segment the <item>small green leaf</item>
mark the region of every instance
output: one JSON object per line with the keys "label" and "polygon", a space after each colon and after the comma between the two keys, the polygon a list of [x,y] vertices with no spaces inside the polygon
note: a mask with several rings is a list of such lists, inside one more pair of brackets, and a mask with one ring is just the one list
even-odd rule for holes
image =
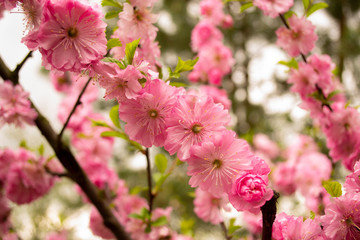
{"label": "small green leaf", "polygon": [[112,122],[117,128],[122,128],[120,127],[119,114],[119,105],[116,105],[114,106],[110,109],[109,116]]}
{"label": "small green leaf", "polygon": [[103,7],[108,6],[117,7],[122,9],[123,7],[120,3],[115,0],[102,0],[101,4]]}
{"label": "small green leaf", "polygon": [[109,62],[116,63],[121,69],[125,69],[126,67],[126,65],[121,61],[115,58],[107,57],[106,57],[101,60],[105,62]]}
{"label": "small green leaf", "polygon": [[312,211],[310,211],[310,218],[314,220],[315,218],[315,213]]}
{"label": "small green leaf", "polygon": [[296,13],[295,12],[290,10],[291,11],[289,11],[284,14],[284,18],[287,20],[288,19],[293,15],[295,14],[296,16]]}
{"label": "small green leaf", "polygon": [[121,11],[122,10],[115,10],[113,11],[108,11],[105,15],[105,19],[110,19],[118,17],[118,16]]}
{"label": "small green leaf", "polygon": [[131,65],[135,54],[135,52],[139,44],[140,40],[141,39],[136,39],[138,40],[135,40],[131,42],[126,44],[125,51],[126,58],[129,65]]}
{"label": "small green leaf", "polygon": [[107,42],[107,48],[108,50],[115,47],[120,47],[122,46],[121,41],[117,38],[111,38],[113,39],[109,39]]}
{"label": "small green leaf", "polygon": [[335,90],[330,93],[329,94],[327,98],[330,99],[336,95],[342,92],[339,90]]}
{"label": "small green leaf", "polygon": [[19,145],[20,149],[21,148],[29,149],[28,148],[26,140],[21,140],[20,144]]}
{"label": "small green leaf", "polygon": [[101,133],[101,136],[104,137],[117,137],[122,138],[126,140],[128,139],[126,135],[123,133],[115,131],[105,131]]}
{"label": "small green leaf", "polygon": [[197,62],[199,58],[197,57],[196,59],[192,60],[191,59],[189,60],[183,61],[179,56],[178,58],[178,62],[176,67],[174,71],[174,73],[179,73],[192,70]]}
{"label": "small green leaf", "polygon": [[145,219],[149,219],[150,217],[150,213],[148,209],[146,208],[142,208],[141,211],[141,213],[140,213],[144,218]]}
{"label": "small green leaf", "polygon": [[341,184],[335,181],[334,181],[328,180],[330,181],[324,181],[323,180],[322,185],[326,190],[332,197],[338,197],[342,196],[342,188]]}
{"label": "small green leaf", "polygon": [[38,152],[40,156],[43,156],[44,152],[44,146],[45,145],[41,144],[38,149]]}
{"label": "small green leaf", "polygon": [[143,191],[144,189],[145,188],[140,186],[136,186],[134,187],[130,190],[130,194],[132,195],[136,195]]}
{"label": "small green leaf", "polygon": [[190,198],[195,198],[196,197],[195,192],[188,192],[187,196],[192,197]]}
{"label": "small green leaf", "polygon": [[251,2],[247,2],[249,3],[245,3],[241,5],[240,11],[241,13],[245,11],[247,9],[253,6],[253,3]]}
{"label": "small green leaf", "polygon": [[293,58],[289,61],[279,61],[278,64],[281,64],[286,66],[290,68],[298,69],[298,62],[294,59],[296,58]]}
{"label": "small green leaf", "polygon": [[137,214],[134,213],[127,215],[132,218],[141,219],[139,220],[144,220],[142,215]]}
{"label": "small green leaf", "polygon": [[165,155],[160,153],[155,156],[155,164],[160,173],[165,173],[167,166],[167,162],[168,162],[166,157]]}
{"label": "small green leaf", "polygon": [[242,227],[240,226],[235,225],[235,220],[236,220],[235,218],[231,218],[229,223],[228,232],[229,235],[233,235],[235,231],[236,231]]}
{"label": "small green leaf", "polygon": [[151,227],[152,226],[156,227],[166,225],[168,222],[168,220],[166,216],[162,216],[160,217],[151,223]]}
{"label": "small green leaf", "polygon": [[103,121],[90,119],[92,123],[93,126],[106,127],[110,127],[107,123]]}
{"label": "small green leaf", "polygon": [[302,0],[305,12],[308,8],[310,3],[310,1],[308,0]]}
{"label": "small green leaf", "polygon": [[329,7],[327,6],[329,5],[323,2],[319,2],[321,3],[317,3],[311,6],[308,10],[306,14],[307,18],[308,17],[313,13],[318,10],[325,8]]}
{"label": "small green leaf", "polygon": [[192,218],[188,218],[190,219],[182,219],[180,223],[180,230],[182,234],[192,236],[194,235],[194,231],[193,229],[195,224],[195,220]]}
{"label": "small green leaf", "polygon": [[189,86],[185,83],[179,82],[170,82],[171,87],[172,86],[179,87],[186,87]]}
{"label": "small green leaf", "polygon": [[[169,174],[163,175],[159,173],[161,175],[158,175],[158,178],[156,180],[155,192],[155,193],[159,191],[161,188],[166,179],[168,178]],[[154,176],[156,174],[155,172]]]}

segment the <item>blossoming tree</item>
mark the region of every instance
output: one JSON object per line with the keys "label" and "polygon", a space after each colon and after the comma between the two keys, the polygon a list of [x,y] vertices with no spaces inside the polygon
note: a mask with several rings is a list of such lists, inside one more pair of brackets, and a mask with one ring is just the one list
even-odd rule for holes
{"label": "blossoming tree", "polygon": [[[272,34],[277,37],[276,44],[288,54],[288,59],[280,62],[288,68],[288,83],[301,100],[301,107],[309,112],[316,128],[321,130],[329,152],[322,152],[313,138],[302,134],[286,148],[282,149],[265,134],[256,134],[248,142],[238,135],[231,113],[236,110],[222,88],[223,80],[232,72],[236,59],[223,34],[237,23],[225,8],[234,1],[204,0],[198,2],[200,20],[192,30],[189,45],[196,56],[186,61],[179,57],[176,67],[166,67],[162,60],[162,54],[157,38],[158,28],[154,25],[158,17],[153,13],[157,0],[102,0],[103,10],[99,5],[78,0],[0,0],[0,15],[17,7],[25,14],[26,26],[22,40],[29,50],[28,55],[12,71],[0,57],[0,126],[13,125],[19,128],[30,125],[38,129],[53,152],[53,156],[45,156],[42,147],[36,152],[22,142],[19,149],[0,148],[0,239],[28,239],[18,233],[10,218],[11,211],[18,206],[31,203],[43,197],[65,177],[77,184],[74,191],[86,203],[90,205],[89,227],[93,234],[104,239],[196,239],[189,225],[177,226],[171,218],[181,207],[172,206],[171,199],[161,207],[154,202],[165,193],[165,186],[178,167],[188,178],[188,182],[176,182],[183,189],[190,185],[193,199],[193,211],[200,220],[219,226],[224,239],[360,239],[359,196],[360,114],[347,100],[340,81],[334,74],[335,65],[328,55],[311,54],[318,40],[315,25],[307,18],[319,9],[327,7],[326,3],[303,0],[300,10],[294,6],[294,0],[269,0],[235,1],[245,14],[252,14],[244,10],[252,8],[265,15],[269,22],[280,18],[282,25]],[[34,51],[40,51],[43,67],[47,69],[54,88],[64,96],[57,109],[62,128],[57,131],[31,100],[27,91],[22,87],[19,73]],[[112,160],[116,155],[115,144],[120,141],[125,142],[146,161],[146,188],[131,187],[127,178],[120,178]],[[277,198],[300,194],[308,214],[300,216],[277,212]],[[344,182],[344,195],[340,182],[334,181],[332,173],[340,167],[340,161],[348,173]],[[66,239],[72,237],[67,228],[46,234],[45,239]],[[106,115],[96,111],[95,105],[100,91],[109,108]],[[109,32],[104,21],[103,9],[107,19],[116,18],[116,27]],[[244,220],[242,229],[237,219],[241,215]],[[186,83],[178,80],[182,76]]]}

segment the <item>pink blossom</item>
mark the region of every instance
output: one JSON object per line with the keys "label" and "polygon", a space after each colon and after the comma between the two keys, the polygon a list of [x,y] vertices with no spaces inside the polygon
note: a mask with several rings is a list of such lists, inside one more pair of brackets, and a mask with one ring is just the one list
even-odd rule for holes
{"label": "pink blossom", "polygon": [[10,200],[18,204],[28,203],[44,195],[49,191],[53,184],[54,180],[51,176],[46,173],[43,167],[43,163],[45,159],[39,159],[33,154],[21,148],[17,154],[15,162],[11,166],[8,173],[6,181],[5,189],[6,195]]}
{"label": "pink blossom", "polygon": [[223,105],[225,110],[230,110],[231,106],[231,102],[225,89],[220,89],[216,87],[207,85],[200,85],[199,89],[197,91],[195,90],[189,90],[188,93],[189,94],[206,97],[206,96],[210,96],[213,99],[214,103],[219,103]]}
{"label": "pink blossom", "polygon": [[137,97],[139,92],[142,88],[142,87],[138,80],[144,77],[134,66],[129,65],[123,70],[116,68],[116,75],[102,75],[98,80],[100,86],[106,89],[104,98],[107,100],[115,98],[120,102],[122,102],[127,99],[133,99]]}
{"label": "pink blossom", "polygon": [[16,153],[9,149],[0,150],[0,167],[1,165],[0,172],[0,190],[5,182],[9,168],[10,168],[16,157]]}
{"label": "pink blossom", "polygon": [[94,207],[93,206],[91,210],[89,226],[91,230],[95,235],[99,236],[104,239],[113,239],[114,237],[113,233],[104,225],[102,216],[99,214],[98,210]]}
{"label": "pink blossom", "polygon": [[201,49],[205,48],[210,45],[215,41],[221,41],[223,37],[222,33],[210,22],[208,21],[200,21],[195,27],[192,31],[191,36],[191,42],[192,50],[194,51],[198,51]]}
{"label": "pink blossom", "polygon": [[56,69],[62,71],[70,71],[77,72],[88,67],[92,63],[99,61],[106,53],[106,45],[107,41],[105,37],[105,30],[106,24],[101,20],[102,14],[100,8],[95,8],[84,2],[72,0],[65,0],[63,1],[47,1],[44,7],[44,17],[41,25],[39,28],[38,40],[41,54],[42,53],[44,62],[50,64],[52,69]]}
{"label": "pink blossom", "polygon": [[327,97],[333,91],[337,88],[337,84],[332,73],[335,68],[335,64],[332,62],[331,58],[327,55],[323,55],[313,54],[308,58],[308,62],[313,68],[318,75],[317,79],[317,83],[318,87],[322,89],[323,94]]}
{"label": "pink blossom", "polygon": [[228,200],[226,194],[222,194],[221,197],[217,197],[213,196],[210,192],[204,191],[199,188],[197,188],[195,192],[194,207],[195,205],[194,211],[199,218],[206,222],[210,222],[215,225],[218,224],[223,221],[223,218],[220,212],[221,208],[229,210],[227,206]]}
{"label": "pink blossom", "polygon": [[256,151],[260,152],[269,158],[272,159],[276,158],[280,154],[280,150],[276,143],[271,140],[267,135],[263,134],[255,134],[253,138],[253,143]]}
{"label": "pink blossom", "polygon": [[20,85],[14,86],[10,81],[6,81],[0,84],[0,127],[6,123],[13,124],[18,127],[24,127],[24,122],[28,124],[33,125],[34,123],[34,119],[38,116],[35,110],[31,108],[31,104],[28,98],[30,93],[24,91]]}
{"label": "pink blossom", "polygon": [[329,179],[331,174],[332,168],[331,162],[325,155],[318,152],[303,154],[299,159],[296,165],[296,172],[294,178],[295,183],[302,194],[305,196],[312,191],[312,188],[317,188],[322,186],[322,181]]}
{"label": "pink blossom", "polygon": [[68,232],[64,230],[60,232],[58,232],[52,233],[46,236],[45,240],[67,240],[68,238]]}
{"label": "pink blossom", "polygon": [[9,224],[9,221],[11,210],[8,203],[8,199],[0,192],[0,236],[5,233]]}
{"label": "pink blossom", "polygon": [[191,146],[200,145],[203,141],[211,139],[213,135],[224,130],[226,125],[230,122],[230,117],[227,110],[224,110],[222,104],[214,104],[210,97],[198,97],[190,95],[179,97],[177,104],[173,107],[173,112],[168,121],[168,126],[167,130],[168,136],[165,143],[165,148],[171,155],[177,153],[178,158],[183,161],[190,157],[190,153],[189,153]]}
{"label": "pink blossom", "polygon": [[73,83],[73,78],[71,77],[69,72],[62,72],[54,70],[50,72],[50,78],[53,85],[56,90],[60,92],[68,93],[71,91],[71,87]]}
{"label": "pink blossom", "polygon": [[293,0],[254,0],[253,2],[254,6],[255,6],[261,9],[264,13],[264,14],[273,18],[277,17],[280,14],[287,12],[293,5]]}
{"label": "pink blossom", "polygon": [[147,82],[147,83],[140,96],[136,99],[129,99],[121,104],[119,110],[119,117],[128,124],[125,125],[125,131],[133,141],[137,141],[146,147],[150,147],[153,145],[164,146],[167,134],[166,129],[171,112],[176,103],[177,96],[184,94],[184,90],[170,86],[163,81],[158,79]]}
{"label": "pink blossom", "polygon": [[344,239],[348,240],[355,239],[360,239],[360,230],[359,232],[360,224],[360,211],[359,213],[360,205],[360,195],[357,193],[349,193],[337,198],[333,198],[333,202],[325,207],[325,214],[322,218],[322,224],[324,228],[324,231],[328,239]]}
{"label": "pink blossom", "polygon": [[278,164],[274,171],[272,175],[272,179],[274,184],[274,188],[278,191],[282,193],[282,194],[289,195],[293,194],[296,190],[296,185],[294,181],[294,178],[296,170],[294,164],[290,164],[286,162],[287,163],[282,163]]}
{"label": "pink blossom", "polygon": [[262,215],[261,213],[255,214],[246,211],[244,212],[243,213],[243,217],[245,224],[247,228],[251,233],[252,235],[256,235],[260,236],[261,235],[263,226],[262,225]]}
{"label": "pink blossom", "polygon": [[251,164],[253,168],[252,170],[242,171],[238,173],[232,184],[231,190],[228,193],[230,202],[236,210],[241,211],[249,211],[256,214],[260,211],[260,207],[265,204],[266,201],[270,200],[273,195],[273,190],[268,187],[268,174],[270,173],[270,169],[264,160],[257,157],[253,157]]}
{"label": "pink blossom", "polygon": [[6,10],[10,10],[16,7],[17,0],[0,0],[0,7],[4,8]]}
{"label": "pink blossom", "polygon": [[188,169],[187,174],[191,177],[189,181],[190,187],[195,187],[199,186],[202,190],[207,191],[214,195],[216,197],[221,197],[223,193],[229,191],[233,181],[239,171],[248,170],[251,168],[250,166],[252,154],[246,141],[235,138],[235,133],[229,130],[225,130],[220,133],[214,135],[208,138],[205,138],[201,145],[193,145],[190,151],[190,157],[188,160]]}
{"label": "pink blossom", "polygon": [[200,3],[200,8],[201,14],[204,18],[205,19],[212,22],[215,25],[220,25],[225,19],[224,20],[225,16],[223,10],[222,10],[224,5],[223,4],[221,0],[202,0]]}
{"label": "pink blossom", "polygon": [[288,83],[294,84],[291,88],[292,91],[300,94],[301,97],[307,97],[311,94],[317,91],[316,86],[317,81],[318,83],[318,76],[312,66],[306,63],[302,62],[301,62],[298,69],[291,69],[290,78],[289,76]]}
{"label": "pink blossom", "polygon": [[[354,171],[346,177],[346,180],[344,184],[345,191],[348,193],[360,193],[360,161],[357,161],[354,167]],[[1,160],[1,156],[0,158]]]}
{"label": "pink blossom", "polygon": [[302,53],[303,54],[307,54],[313,49],[318,38],[314,31],[316,27],[308,20],[305,17],[299,18],[294,14],[288,20],[290,29],[283,27],[279,28],[276,32],[278,38],[277,45],[284,49],[291,57],[295,57]]}

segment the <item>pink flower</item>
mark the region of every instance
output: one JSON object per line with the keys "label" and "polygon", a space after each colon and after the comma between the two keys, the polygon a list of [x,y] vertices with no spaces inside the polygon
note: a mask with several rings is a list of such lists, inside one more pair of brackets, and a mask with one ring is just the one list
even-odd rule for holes
{"label": "pink flower", "polygon": [[190,157],[188,160],[188,169],[187,174],[191,177],[189,181],[190,187],[195,187],[199,186],[202,190],[207,191],[214,195],[216,197],[221,197],[223,193],[230,190],[232,183],[238,172],[250,169],[252,154],[246,141],[235,138],[235,133],[229,130],[225,130],[220,133],[216,134],[211,137],[204,139],[205,141],[200,145],[193,145],[190,151]]}
{"label": "pink flower", "polygon": [[208,21],[200,21],[195,27],[192,31],[191,36],[191,42],[192,50],[195,51],[199,51],[199,50],[204,48],[209,45],[211,45],[212,42],[217,41],[221,41],[223,37],[222,33],[210,22]]}
{"label": "pink flower", "polygon": [[215,25],[219,25],[223,22],[225,15],[224,17],[223,6],[224,6],[221,0],[202,0],[200,3],[200,8],[201,14],[205,19],[210,21]]}
{"label": "pink flower", "polygon": [[1,150],[0,148],[0,167],[1,165],[0,172],[0,190],[5,182],[8,171],[14,161],[16,157],[16,155],[12,150],[8,149]]}
{"label": "pink flower", "polygon": [[197,188],[195,192],[194,206],[194,211],[199,218],[206,222],[210,222],[215,225],[223,221],[223,218],[220,212],[221,208],[228,210],[230,209],[226,206],[228,202],[228,198],[227,198],[226,194],[222,194],[221,197],[217,197],[213,196],[210,192],[204,191],[199,188]]}
{"label": "pink flower", "polygon": [[292,91],[300,94],[301,97],[307,97],[311,94],[317,91],[316,86],[317,81],[318,83],[318,76],[312,66],[306,63],[302,62],[301,62],[298,69],[291,69],[291,73],[289,79],[288,78],[288,83],[292,83],[293,85],[291,88]]}
{"label": "pink flower", "polygon": [[246,226],[249,231],[250,231],[252,235],[256,235],[260,236],[261,235],[263,226],[262,225],[262,215],[261,213],[257,214],[256,215],[250,212],[245,211],[244,213],[243,211],[243,218]]}
{"label": "pink flower", "polygon": [[328,239],[334,239],[332,240],[343,239],[349,240],[356,239],[360,239],[360,230],[359,232],[360,224],[360,195],[357,193],[349,193],[337,198],[333,198],[333,202],[325,207],[325,214],[322,218],[322,224],[324,228],[324,231]]}
{"label": "pink flower", "polygon": [[269,158],[272,159],[276,158],[280,153],[280,150],[276,143],[271,140],[267,135],[263,134],[256,134],[253,139],[253,143],[255,148],[255,150],[260,152]]}
{"label": "pink flower", "polygon": [[210,139],[215,134],[223,131],[230,120],[230,117],[227,110],[224,110],[222,104],[214,104],[210,97],[198,97],[190,95],[179,97],[178,103],[174,106],[172,114],[167,122],[168,126],[167,130],[168,136],[165,143],[165,148],[171,155],[177,153],[178,158],[183,161],[190,157],[190,153],[189,153],[191,146],[199,145],[204,141]]}
{"label": "pink flower", "polygon": [[315,43],[318,38],[314,31],[315,27],[310,21],[303,17],[299,19],[294,13],[288,20],[290,29],[283,27],[279,28],[276,32],[278,38],[277,45],[284,49],[291,57],[295,57],[302,53],[302,54],[306,54],[310,52],[314,47]]}
{"label": "pink flower", "polygon": [[20,85],[13,86],[13,85],[10,81],[6,81],[0,84],[0,127],[6,123],[13,124],[18,127],[24,127],[24,122],[31,125],[35,124],[33,123],[34,119],[38,116],[35,110],[31,108],[31,104],[28,98],[30,93],[25,92]]}
{"label": "pink flower", "polygon": [[49,191],[53,184],[54,180],[51,176],[46,173],[43,167],[43,163],[44,159],[39,159],[31,153],[24,149],[20,149],[17,155],[14,163],[10,166],[9,172],[7,176],[5,188],[6,196],[12,201],[18,204],[28,203],[44,195]]}
{"label": "pink flower", "polygon": [[293,5],[293,0],[254,0],[253,2],[254,6],[255,6],[261,9],[264,13],[264,14],[273,18],[277,17],[280,14],[287,12]]}
{"label": "pink flower", "polygon": [[322,186],[322,181],[329,179],[331,174],[332,168],[331,161],[325,155],[318,152],[314,152],[312,153],[308,153],[301,156],[298,161],[296,165],[296,172],[294,178],[295,183],[300,192],[305,196],[313,191],[311,190]]}
{"label": "pink flower", "polygon": [[[350,192],[356,193],[360,193],[360,161],[357,161],[354,167],[354,169],[353,173],[352,173],[346,177],[346,181],[345,182],[344,187],[347,193],[352,193]],[[0,158],[1,160],[1,156]]]}
{"label": "pink flower", "polygon": [[294,164],[292,164],[285,162],[287,163],[282,163],[278,164],[274,171],[272,175],[272,179],[275,186],[275,189],[283,194],[288,195],[289,195],[293,194],[296,190],[296,185],[294,181],[294,177],[296,170]]}
{"label": "pink flower", "polygon": [[106,75],[102,75],[99,79],[99,85],[106,89],[104,98],[107,100],[115,98],[120,102],[122,102],[127,99],[133,99],[137,97],[139,92],[142,88],[142,87],[138,80],[145,77],[133,66],[129,65],[123,70],[116,68],[116,75],[112,75],[110,74]]}
{"label": "pink flower", "polygon": [[138,98],[125,101],[119,106],[119,117],[128,124],[125,125],[125,131],[131,139],[140,143],[146,147],[151,147],[152,145],[161,146],[165,144],[166,137],[167,135],[166,128],[168,124],[171,111],[176,104],[177,96],[184,94],[184,90],[170,86],[163,81],[158,79],[147,82],[147,83],[141,94]]}
{"label": "pink flower", "polygon": [[188,93],[189,94],[195,95],[203,97],[209,96],[213,99],[214,103],[219,103],[223,105],[225,110],[230,110],[231,106],[231,102],[228,97],[226,90],[217,88],[217,87],[206,85],[200,85],[198,91],[194,90],[189,90]]}
{"label": "pink flower", "polygon": [[52,233],[46,236],[45,240],[67,240],[68,238],[68,232],[64,230],[60,232],[58,232]]}
{"label": "pink flower", "polygon": [[102,217],[99,213],[97,209],[94,207],[93,206],[91,210],[89,226],[91,230],[95,235],[99,236],[104,239],[114,239],[114,236],[112,232],[106,226],[105,228],[104,222]]}
{"label": "pink flower", "polygon": [[230,202],[234,207],[237,211],[242,211],[246,210],[256,214],[260,211],[260,207],[265,204],[266,201],[270,200],[273,195],[273,191],[268,186],[268,174],[270,173],[270,169],[266,163],[261,159],[255,156],[251,162],[252,170],[243,171],[238,174],[232,184],[232,188],[228,193]]}
{"label": "pink flower", "polygon": [[70,0],[62,1],[48,1],[45,5],[44,10],[44,17],[41,25],[39,28],[38,40],[41,54],[42,53],[44,62],[51,65],[52,69],[56,69],[62,71],[70,71],[77,72],[88,67],[92,63],[99,61],[106,53],[105,23],[101,21],[102,14],[100,9],[95,9],[88,4],[80,1]]}

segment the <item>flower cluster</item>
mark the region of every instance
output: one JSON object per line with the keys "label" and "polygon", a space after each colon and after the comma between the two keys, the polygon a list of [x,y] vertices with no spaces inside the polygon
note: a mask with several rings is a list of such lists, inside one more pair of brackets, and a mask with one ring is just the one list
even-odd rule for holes
{"label": "flower cluster", "polygon": [[222,33],[217,28],[217,26],[228,27],[232,26],[232,19],[230,15],[225,15],[222,10],[223,4],[221,0],[203,0],[200,4],[202,19],[192,31],[191,40],[191,44],[193,51],[198,52],[199,59],[193,71],[189,75],[189,80],[195,82],[208,82],[215,85],[221,85],[222,77],[231,72],[231,68],[234,63],[234,60],[232,56],[231,50],[222,43],[223,37]]}

